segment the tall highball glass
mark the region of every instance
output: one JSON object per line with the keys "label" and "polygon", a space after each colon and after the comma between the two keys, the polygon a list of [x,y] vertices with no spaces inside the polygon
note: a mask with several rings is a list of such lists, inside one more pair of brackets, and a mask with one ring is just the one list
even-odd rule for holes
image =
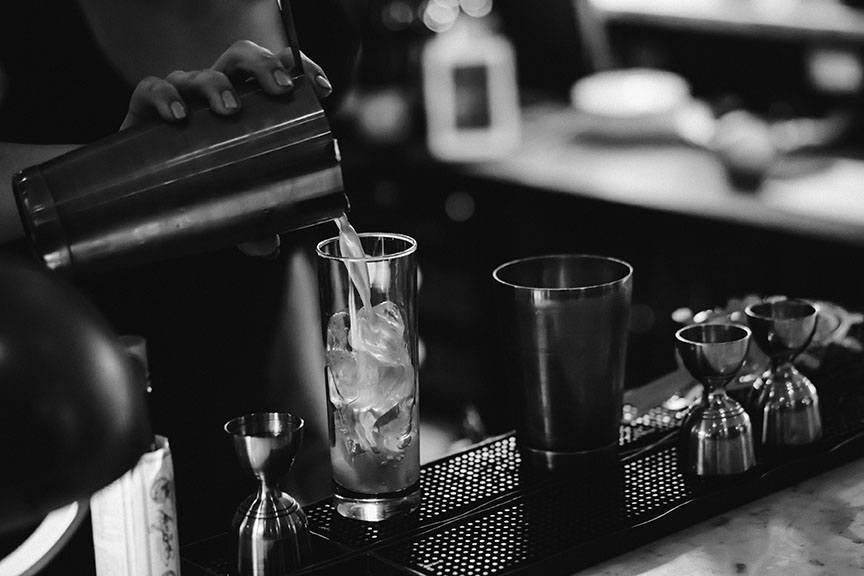
{"label": "tall highball glass", "polygon": [[378,521],[415,509],[420,503],[419,461],[418,349],[416,299],[417,290],[416,241],[408,236],[385,233],[358,234],[365,256],[353,257],[343,255],[338,237],[322,241],[317,247],[322,324],[326,348],[326,393],[335,507],[342,516],[366,521]]}

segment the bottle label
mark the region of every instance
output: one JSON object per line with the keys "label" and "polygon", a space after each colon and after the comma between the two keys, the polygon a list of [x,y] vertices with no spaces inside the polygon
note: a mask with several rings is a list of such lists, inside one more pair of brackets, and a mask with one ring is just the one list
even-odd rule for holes
{"label": "bottle label", "polygon": [[173,464],[168,440],[161,436],[155,436],[156,449],[143,455],[135,467],[91,498],[91,513],[97,576],[180,576],[179,543]]}
{"label": "bottle label", "polygon": [[458,66],[453,69],[453,76],[455,96],[455,123],[457,128],[488,128],[491,124],[488,72],[486,65],[472,65],[470,66]]}

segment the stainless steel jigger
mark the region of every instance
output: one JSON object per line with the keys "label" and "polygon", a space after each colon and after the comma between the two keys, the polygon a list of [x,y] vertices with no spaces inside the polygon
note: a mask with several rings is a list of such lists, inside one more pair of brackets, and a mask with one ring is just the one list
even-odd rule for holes
{"label": "stainless steel jigger", "polygon": [[730,324],[694,324],[676,331],[676,347],[685,365],[692,376],[703,384],[704,390],[701,402],[692,408],[681,429],[681,456],[686,470],[699,476],[712,476],[738,474],[746,471],[756,464],[751,421],[741,404],[726,394],[725,386],[742,368],[749,346],[750,330],[742,326]]}
{"label": "stainless steel jigger", "polygon": [[788,299],[750,305],[744,310],[755,341],[760,348],[771,360],[771,366],[754,385],[752,390],[754,419],[757,423],[762,445],[768,448],[803,446],[813,443],[820,438],[822,432],[818,393],[810,380],[796,369],[792,363],[795,357],[807,347],[815,332],[818,320],[818,312],[812,304],[802,300]]}
{"label": "stainless steel jigger", "polygon": [[296,500],[276,487],[276,481],[288,473],[302,442],[304,421],[288,413],[255,413],[233,419],[225,424],[225,431],[232,435],[235,451],[242,467],[251,471],[260,481],[259,489],[238,507],[233,522],[238,539],[237,569],[240,576],[283,576],[289,571],[300,567],[309,554],[309,538],[306,516]]}

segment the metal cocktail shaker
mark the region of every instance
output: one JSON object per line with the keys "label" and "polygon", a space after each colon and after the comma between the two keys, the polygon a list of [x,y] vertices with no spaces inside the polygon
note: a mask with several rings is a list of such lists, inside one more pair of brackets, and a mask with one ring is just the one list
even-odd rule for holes
{"label": "metal cocktail shaker", "polygon": [[[241,93],[242,111],[230,117],[217,117],[208,109],[194,110],[182,124],[157,123],[132,127],[45,163],[25,169],[13,178],[14,192],[27,237],[37,253],[51,269],[103,270],[208,250],[316,224],[338,217],[347,210],[337,143],[311,84],[299,65],[295,67],[294,90],[285,96],[269,96],[259,89]],[[296,62],[300,61],[288,3],[282,0],[282,13]]]}
{"label": "metal cocktail shaker", "polygon": [[601,462],[615,455],[618,446],[633,270],[626,262],[602,256],[571,254],[559,254],[520,259],[503,264],[493,272],[505,359],[516,406],[516,429],[520,449],[528,462],[542,469],[555,470],[584,468],[588,462]]}

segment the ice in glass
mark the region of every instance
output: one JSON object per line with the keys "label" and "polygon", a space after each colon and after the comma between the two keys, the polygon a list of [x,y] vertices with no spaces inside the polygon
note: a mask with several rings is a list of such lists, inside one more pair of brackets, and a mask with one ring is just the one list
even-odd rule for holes
{"label": "ice in glass", "polygon": [[416,283],[415,242],[406,236],[391,234],[357,234],[344,218],[339,221],[340,237],[321,242],[318,248],[323,321],[325,325],[327,400],[336,509],[345,516],[366,520],[379,520],[415,508],[419,502],[419,460],[416,315],[415,310]]}

